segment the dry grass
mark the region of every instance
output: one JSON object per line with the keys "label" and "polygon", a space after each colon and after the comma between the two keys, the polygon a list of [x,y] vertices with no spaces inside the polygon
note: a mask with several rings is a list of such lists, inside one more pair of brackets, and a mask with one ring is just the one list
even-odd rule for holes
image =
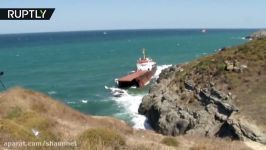
{"label": "dry grass", "polygon": [[[20,88],[15,88],[1,94],[0,101],[0,149],[4,142],[9,141],[16,141],[20,140],[29,141],[44,141],[42,140],[51,141],[77,141],[79,147],[63,147],[59,148],[49,147],[33,147],[30,149],[43,149],[47,150],[68,149],[88,150],[89,149],[109,149],[146,150],[189,150],[189,149],[193,143],[198,143],[196,139],[191,140],[191,138],[183,137],[170,138],[150,131],[134,130],[124,122],[112,118],[106,117],[88,116],[80,113],[59,102],[54,100],[47,96],[40,93]],[[32,132],[33,128],[39,130],[41,134],[37,137],[35,137]],[[220,140],[213,141],[210,138],[205,141],[212,141],[214,144]],[[178,144],[172,141],[176,140]]]}
{"label": "dry grass", "polygon": [[[86,130],[90,128],[100,127],[113,128],[118,128],[117,132],[128,134],[132,133],[132,128],[128,126],[125,122],[115,119],[107,117],[93,117],[82,114],[57,101],[53,100],[49,97],[43,94],[20,88],[15,88],[1,94],[0,101],[0,143],[8,141],[24,140],[27,141],[40,141],[45,140],[50,141],[72,141],[77,139],[75,138]],[[39,137],[35,137],[32,132],[32,128],[38,130],[40,133]]]}
{"label": "dry grass", "polygon": [[200,137],[196,136],[192,137],[187,136],[187,139],[189,139],[195,143],[190,147],[190,150],[252,150],[246,146],[243,142],[237,141],[233,141],[224,139],[216,138],[208,139],[210,138]]}
{"label": "dry grass", "polygon": [[[55,130],[63,134],[68,133],[67,136],[74,136],[78,135],[85,130],[92,127],[119,127],[119,131],[131,133],[132,129],[127,126],[125,122],[115,119],[107,117],[94,117],[82,114],[72,109],[64,104],[54,100],[47,96],[43,94],[20,88],[15,88],[6,92],[0,99],[0,118],[7,118],[18,117],[17,115],[21,114],[21,112],[34,112],[41,116],[38,117],[43,117],[52,120],[56,121]],[[63,127],[66,129],[61,129]]]}
{"label": "dry grass", "polygon": [[166,137],[162,139],[161,143],[169,146],[178,147],[179,144],[176,138],[172,137]]}
{"label": "dry grass", "polygon": [[[266,129],[266,116],[262,114],[266,114],[266,46],[266,39],[262,39],[260,40],[255,40],[247,43],[243,45],[224,49],[224,50],[212,55],[203,57],[188,64],[182,65],[184,71],[176,74],[175,79],[168,85],[174,90],[181,95],[184,93],[184,80],[189,79],[193,80],[198,87],[208,87],[210,83],[215,83],[215,87],[219,90],[225,91],[225,93],[232,93],[235,98],[233,102],[237,105],[240,110],[240,113],[247,117],[251,121],[253,121]],[[232,62],[236,60],[242,65],[247,65],[247,68],[240,73],[225,70],[225,61],[230,61]],[[189,101],[192,102],[197,103],[197,101]],[[190,98],[195,99],[192,95]]]}
{"label": "dry grass", "polygon": [[117,149],[121,148],[125,146],[125,138],[115,131],[107,128],[96,128],[92,129],[89,129],[85,131],[80,135],[78,139],[79,143],[79,147],[82,149],[88,148],[94,150],[95,148],[95,150],[104,148],[105,149]]}

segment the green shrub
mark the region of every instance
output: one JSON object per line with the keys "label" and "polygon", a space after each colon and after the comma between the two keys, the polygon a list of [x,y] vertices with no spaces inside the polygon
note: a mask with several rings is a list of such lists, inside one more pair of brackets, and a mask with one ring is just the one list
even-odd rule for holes
{"label": "green shrub", "polygon": [[179,144],[177,140],[173,137],[166,137],[162,139],[161,143],[169,146],[177,147]]}
{"label": "green shrub", "polygon": [[119,134],[113,130],[106,128],[95,128],[93,129],[89,129],[84,132],[79,136],[78,140],[80,148],[95,149],[101,149],[105,147],[110,147],[116,149],[117,149],[125,145],[125,139]]}
{"label": "green shrub", "polygon": [[225,71],[226,65],[223,63],[218,63],[217,66],[217,74],[221,73]]}
{"label": "green shrub", "polygon": [[199,63],[197,67],[198,67],[199,71],[204,71],[209,69],[211,64],[211,62],[209,61],[203,61]]}

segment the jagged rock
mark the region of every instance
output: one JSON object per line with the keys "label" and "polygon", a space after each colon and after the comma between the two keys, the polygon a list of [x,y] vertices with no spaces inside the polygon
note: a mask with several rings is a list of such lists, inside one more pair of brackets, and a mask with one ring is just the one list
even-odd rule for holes
{"label": "jagged rock", "polygon": [[[239,108],[243,109],[242,105],[238,103],[239,92],[234,93],[236,88],[233,86],[239,86],[233,84],[235,80],[233,79],[241,79],[242,75],[247,75],[248,71],[242,71],[248,66],[240,63],[245,63],[249,62],[243,59],[241,54],[238,58],[233,55],[238,55],[237,48],[233,48],[233,53],[227,54],[227,50],[230,51],[230,47],[224,51],[217,53],[227,57],[222,58],[216,57],[214,59],[207,57],[200,61],[200,63],[196,62],[179,66],[174,66],[163,71],[156,83],[150,90],[149,95],[144,97],[142,102],[139,108],[139,112],[147,117],[151,126],[157,132],[168,135],[177,135],[182,134],[225,137],[229,137],[233,139],[249,139],[263,143],[266,143],[265,133],[261,131],[258,127],[254,126],[245,119],[239,119],[233,114],[238,113],[245,115],[238,108],[236,105],[240,105]],[[223,70],[238,72],[242,72],[242,74],[230,73]],[[253,67],[252,63],[249,63],[249,68]],[[223,61],[225,64],[220,65]],[[244,52],[243,48],[240,52]],[[238,84],[242,86],[246,84]]]}
{"label": "jagged rock", "polygon": [[217,112],[216,111],[215,116],[216,118],[221,121],[226,121],[228,118],[228,116]]}
{"label": "jagged rock", "polygon": [[249,40],[257,39],[261,39],[266,37],[266,30],[260,30],[262,31],[258,31],[254,33],[249,36],[246,37],[246,39],[251,39]]}
{"label": "jagged rock", "polygon": [[247,119],[242,118],[235,113],[233,113],[227,121],[228,125],[230,125],[234,131],[234,132],[238,137],[238,138],[242,140],[251,139],[251,140],[266,144],[266,133],[261,129],[257,126],[249,121],[245,120]]}
{"label": "jagged rock", "polygon": [[184,82],[185,88],[192,91],[195,89],[195,84],[192,80],[188,80]]}
{"label": "jagged rock", "polygon": [[139,107],[138,110],[139,113],[142,114],[146,114],[147,112],[151,107],[153,103],[152,104],[152,100],[150,96],[148,95],[147,95],[143,97],[142,102]]}
{"label": "jagged rock", "polygon": [[154,129],[159,132],[166,135],[193,134],[209,136],[216,136],[227,121],[230,116],[233,112],[238,110],[234,105],[230,103],[230,97],[223,92],[217,89],[213,86],[208,88],[202,88],[196,87],[195,83],[191,80],[184,81],[184,85],[192,92],[185,92],[186,97],[190,97],[194,93],[196,97],[200,103],[200,105],[196,107],[188,107],[182,104],[178,95],[166,88],[169,83],[168,79],[161,79],[161,83],[157,84],[150,90],[150,94],[144,97],[141,104],[139,108],[139,113],[147,116],[149,122]]}
{"label": "jagged rock", "polygon": [[234,66],[233,69],[233,71],[238,73],[242,72],[241,68],[236,66]]}
{"label": "jagged rock", "polygon": [[225,69],[228,71],[233,71],[234,65],[233,63],[229,61],[225,61],[225,65],[226,65]]}
{"label": "jagged rock", "polygon": [[238,73],[244,72],[242,71],[247,68],[247,65],[240,64],[237,60],[234,60],[234,62],[229,61],[225,61],[225,66],[226,64],[225,70],[230,71],[232,71]]}
{"label": "jagged rock", "polygon": [[172,81],[171,80],[174,76],[177,71],[178,73],[179,66],[175,65],[173,66],[172,66],[163,70],[162,71],[159,76],[158,81],[157,79],[157,83],[166,82]]}
{"label": "jagged rock", "polygon": [[159,125],[161,133],[168,135],[173,135],[173,136],[185,133],[189,124],[189,122],[187,120],[183,119],[180,118],[177,113],[172,110],[165,115],[159,119]]}
{"label": "jagged rock", "polygon": [[228,95],[227,95],[224,93],[218,90],[214,87],[212,87],[211,90],[211,95],[212,95],[218,98],[223,100],[227,100],[229,98]]}
{"label": "jagged rock", "polygon": [[[161,95],[157,96],[154,95],[150,96],[145,96],[139,108],[139,112],[147,116],[152,127],[157,131],[163,134],[168,135],[177,135],[186,133],[187,134],[194,135],[215,136],[223,124],[227,119],[230,113],[226,111],[233,111],[232,106],[228,104],[221,102],[226,98],[225,94],[213,88],[211,93],[208,89],[202,89],[201,92],[205,93],[203,99],[209,98],[209,104],[207,105],[205,110],[194,108],[188,109],[186,106],[182,105],[177,106],[173,104],[177,99],[173,100],[173,97],[171,97],[171,93],[167,92]],[[222,98],[217,102],[211,102],[210,97],[217,97]]]}

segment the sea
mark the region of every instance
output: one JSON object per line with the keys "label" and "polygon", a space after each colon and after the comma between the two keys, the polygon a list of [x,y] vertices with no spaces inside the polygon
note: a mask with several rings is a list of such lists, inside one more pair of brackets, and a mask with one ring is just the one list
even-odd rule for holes
{"label": "sea", "polygon": [[[0,71],[4,71],[4,75],[0,77],[1,80],[7,89],[12,88],[17,86],[41,92],[46,94],[57,100],[62,102],[79,111],[86,114],[102,116],[109,116],[124,120],[135,128],[142,129],[149,128],[146,118],[138,113],[138,108],[143,96],[147,94],[150,86],[158,77],[162,70],[172,65],[189,62],[202,56],[211,54],[217,52],[220,48],[233,46],[247,42],[244,37],[256,31],[255,29],[211,29],[204,32],[200,29],[159,29],[157,30],[116,30],[94,31],[65,32],[43,33],[15,34],[0,34]],[[126,89],[124,93],[119,97],[114,96],[110,90],[116,90],[115,78],[116,79],[135,70],[137,59],[142,56],[142,48],[145,48],[147,55],[157,62],[158,68],[151,83],[147,87],[140,89],[133,87]],[[0,91],[6,90],[0,86]]]}

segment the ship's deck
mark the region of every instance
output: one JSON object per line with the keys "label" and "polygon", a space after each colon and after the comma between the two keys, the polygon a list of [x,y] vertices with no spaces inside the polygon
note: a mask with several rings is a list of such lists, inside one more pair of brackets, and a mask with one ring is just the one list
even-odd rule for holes
{"label": "ship's deck", "polygon": [[125,82],[130,82],[137,78],[138,77],[139,77],[146,73],[148,71],[138,71],[133,73],[132,73],[128,75],[122,77],[118,79],[118,81]]}

